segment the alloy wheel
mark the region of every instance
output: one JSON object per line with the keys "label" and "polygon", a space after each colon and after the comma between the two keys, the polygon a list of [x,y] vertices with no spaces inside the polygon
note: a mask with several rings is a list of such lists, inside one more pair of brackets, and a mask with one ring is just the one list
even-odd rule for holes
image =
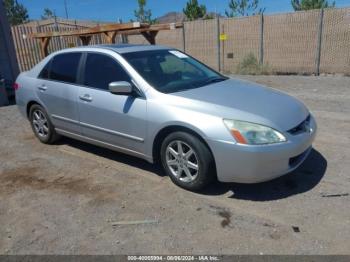
{"label": "alloy wheel", "polygon": [[37,109],[37,110],[34,111],[32,117],[32,121],[35,131],[40,137],[45,138],[49,135],[49,128],[47,119],[42,111]]}
{"label": "alloy wheel", "polygon": [[167,146],[166,151],[166,162],[167,166],[173,175],[174,176],[181,181],[188,183],[193,181],[197,178],[199,171],[199,163],[198,158],[195,151],[186,143],[182,141],[177,140],[172,142]]}

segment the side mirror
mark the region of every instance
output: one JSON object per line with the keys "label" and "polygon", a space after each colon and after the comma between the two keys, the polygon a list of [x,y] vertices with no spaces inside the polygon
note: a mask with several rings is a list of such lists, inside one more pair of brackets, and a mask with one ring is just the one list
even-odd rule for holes
{"label": "side mirror", "polygon": [[112,94],[123,95],[129,95],[133,93],[133,89],[132,85],[128,82],[124,81],[119,81],[115,82],[111,82],[109,85],[109,90]]}

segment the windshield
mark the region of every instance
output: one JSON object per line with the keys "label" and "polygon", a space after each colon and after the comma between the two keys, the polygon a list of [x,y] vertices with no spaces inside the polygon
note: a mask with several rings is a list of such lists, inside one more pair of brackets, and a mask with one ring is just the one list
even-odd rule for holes
{"label": "windshield", "polygon": [[144,51],[128,53],[123,54],[123,56],[145,80],[157,90],[164,93],[171,93],[200,87],[212,83],[226,80],[227,78],[209,68],[200,62],[177,50],[154,50],[150,51]]}

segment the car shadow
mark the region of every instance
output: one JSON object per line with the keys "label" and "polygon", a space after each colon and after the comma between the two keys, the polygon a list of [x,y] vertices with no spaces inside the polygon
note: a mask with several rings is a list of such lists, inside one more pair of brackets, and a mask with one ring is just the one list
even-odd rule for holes
{"label": "car shadow", "polygon": [[270,181],[256,184],[223,183],[217,182],[198,193],[208,195],[222,195],[231,191],[232,195],[228,198],[256,201],[269,201],[286,198],[295,195],[303,193],[308,191],[315,187],[321,180],[327,169],[327,160],[317,150],[312,149],[309,156],[301,166],[294,171],[286,175]]}
{"label": "car shadow", "polygon": [[[196,193],[211,196],[223,195],[232,192],[232,195],[228,198],[256,201],[269,201],[286,198],[295,195],[309,191],[319,183],[327,170],[327,160],[317,150],[312,149],[311,153],[301,166],[291,173],[276,179],[267,182],[256,184],[223,183],[219,182],[215,182],[207,187],[203,190]],[[66,137],[62,137],[57,143],[59,145],[68,145],[74,148],[97,155],[104,158],[125,164],[148,171],[156,175],[161,177],[165,176],[159,164],[152,164],[142,159],[124,154]]]}
{"label": "car shadow", "polygon": [[118,162],[138,168],[151,172],[161,177],[165,176],[161,169],[160,165],[151,164],[145,160],[122,153],[117,152],[109,149],[97,146],[77,140],[66,137],[61,137],[61,139],[56,142],[56,145],[67,145],[80,150],[97,155],[97,156],[101,157]]}

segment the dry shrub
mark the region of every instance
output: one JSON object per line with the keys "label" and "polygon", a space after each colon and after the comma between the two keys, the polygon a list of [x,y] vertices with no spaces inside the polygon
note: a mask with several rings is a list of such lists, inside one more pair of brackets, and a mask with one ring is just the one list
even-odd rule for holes
{"label": "dry shrub", "polygon": [[244,57],[242,61],[238,64],[236,72],[237,74],[248,75],[267,75],[272,73],[270,67],[266,64],[260,64],[258,60],[253,53],[250,53]]}

